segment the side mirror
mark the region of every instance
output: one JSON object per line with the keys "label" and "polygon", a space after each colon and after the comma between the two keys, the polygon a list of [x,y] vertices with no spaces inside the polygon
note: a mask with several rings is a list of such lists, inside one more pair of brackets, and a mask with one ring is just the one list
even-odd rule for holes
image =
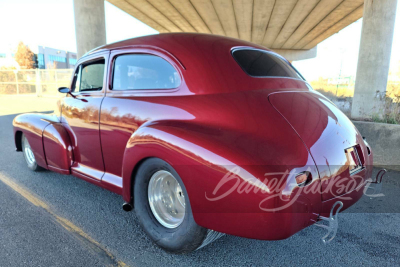
{"label": "side mirror", "polygon": [[61,87],[57,89],[59,90],[58,91],[61,93],[70,93],[70,89],[66,87]]}

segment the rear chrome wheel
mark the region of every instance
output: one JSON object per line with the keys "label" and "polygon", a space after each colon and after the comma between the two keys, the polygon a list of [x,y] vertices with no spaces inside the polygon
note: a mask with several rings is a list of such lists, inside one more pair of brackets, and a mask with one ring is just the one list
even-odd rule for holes
{"label": "rear chrome wheel", "polygon": [[177,179],[169,172],[164,170],[160,170],[153,174],[150,180],[148,188],[148,199],[151,210],[154,216],[160,224],[167,228],[173,229],[179,226],[183,222],[185,214],[185,197],[181,187]]}
{"label": "rear chrome wheel", "polygon": [[199,226],[194,220],[190,202],[185,186],[181,178],[174,168],[166,162],[158,158],[149,158],[142,163],[138,169],[134,179],[134,184],[133,191],[135,211],[140,224],[148,235],[157,245],[166,250],[175,253],[186,253],[197,249],[203,245],[205,241],[209,242],[207,238],[209,231],[205,228]]}
{"label": "rear chrome wheel", "polygon": [[39,166],[38,166],[33,152],[31,147],[25,135],[23,134],[22,133],[21,141],[23,154],[26,162],[29,168],[34,171],[39,171],[44,169]]}

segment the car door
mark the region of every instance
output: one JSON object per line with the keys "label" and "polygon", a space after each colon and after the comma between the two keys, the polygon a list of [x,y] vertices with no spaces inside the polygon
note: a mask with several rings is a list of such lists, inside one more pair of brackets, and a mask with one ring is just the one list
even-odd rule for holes
{"label": "car door", "polygon": [[111,184],[117,188],[122,186],[122,169],[124,152],[126,148],[128,141],[132,134],[146,121],[163,115],[162,112],[157,112],[158,105],[153,102],[155,96],[176,91],[181,84],[181,75],[178,71],[178,63],[161,53],[148,50],[137,49],[133,50],[120,50],[112,51],[110,55],[109,65],[110,73],[109,87],[106,91],[106,96],[102,104],[100,119],[101,124],[100,131],[105,167],[105,174],[101,182]]}
{"label": "car door", "polygon": [[101,53],[86,58],[77,65],[71,87],[72,95],[68,95],[63,99],[62,114],[62,122],[70,136],[73,149],[73,155],[74,161],[71,168],[72,173],[83,178],[88,178],[101,180],[104,170],[104,166],[100,140],[99,123],[99,117],[101,104],[105,94],[106,74],[108,58],[108,53]]}

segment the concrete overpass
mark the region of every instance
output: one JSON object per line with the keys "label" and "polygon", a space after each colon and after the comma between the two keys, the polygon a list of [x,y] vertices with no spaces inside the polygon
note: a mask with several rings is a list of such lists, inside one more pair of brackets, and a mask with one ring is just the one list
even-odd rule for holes
{"label": "concrete overpass", "polygon": [[310,51],[303,51],[313,49],[318,43],[362,17],[364,0],[245,0],[117,0],[107,0],[111,3],[135,17],[160,32],[196,32],[217,34],[253,42],[275,50],[292,60],[316,57],[316,50]]}
{"label": "concrete overpass", "polygon": [[[353,118],[369,117],[381,112],[382,103],[377,96],[377,91],[385,92],[388,74],[396,13],[397,0],[106,0],[161,33],[170,32],[192,32],[209,33],[237,38],[263,45],[279,53],[291,61],[316,57],[318,44],[332,35],[364,16],[356,84],[352,114]],[[74,0],[74,6],[78,56],[82,55],[93,48],[106,43],[104,8],[104,0]]]}

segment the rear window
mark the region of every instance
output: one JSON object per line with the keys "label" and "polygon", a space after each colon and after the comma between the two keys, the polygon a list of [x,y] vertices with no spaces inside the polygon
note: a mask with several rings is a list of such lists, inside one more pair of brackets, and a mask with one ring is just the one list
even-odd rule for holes
{"label": "rear window", "polygon": [[232,54],[234,58],[243,70],[249,75],[255,77],[288,77],[292,78],[303,79],[299,73],[289,64],[282,58],[266,51],[250,49],[241,49],[239,50],[234,50]]}

